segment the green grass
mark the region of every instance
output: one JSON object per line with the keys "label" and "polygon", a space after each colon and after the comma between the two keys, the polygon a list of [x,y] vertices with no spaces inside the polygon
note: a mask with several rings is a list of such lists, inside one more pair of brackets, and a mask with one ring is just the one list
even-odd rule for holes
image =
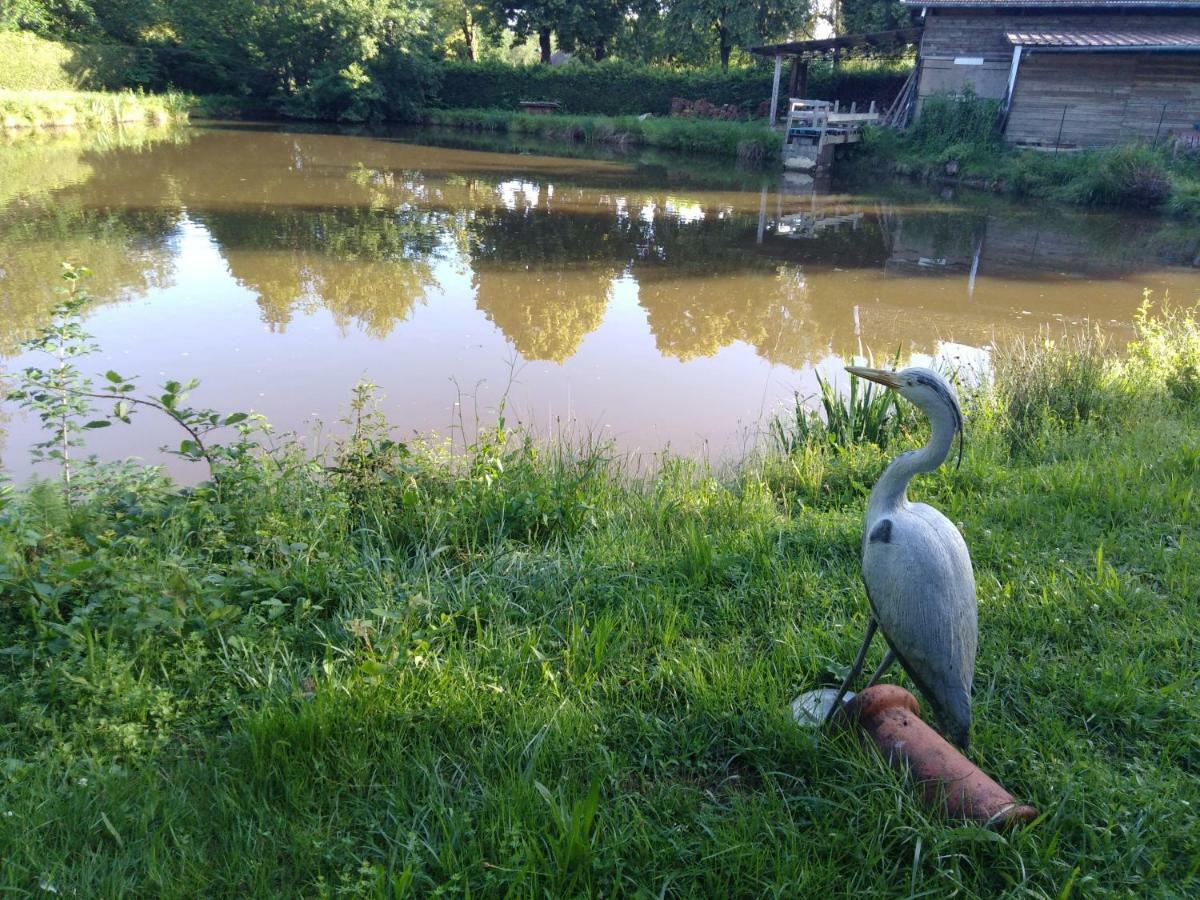
{"label": "green grass", "polygon": [[125,46],[106,44],[75,44],[52,41],[24,31],[0,31],[0,90],[33,91],[115,90],[143,83],[149,76],[150,59],[147,51]]}
{"label": "green grass", "polygon": [[[540,447],[501,423],[460,447],[394,442],[368,407],[358,409],[359,433],[315,460],[293,444],[231,462],[217,488],[178,489],[147,468],[129,467],[76,477],[82,493],[70,508],[52,482],[4,494],[0,536],[0,885],[17,896],[54,888],[62,896],[432,895],[475,896],[1189,896],[1200,890],[1200,701],[1197,696],[1200,620],[1200,406],[1173,388],[1200,347],[1195,315],[1181,310],[1140,320],[1141,343],[1082,375],[1070,341],[1012,356],[991,385],[965,397],[968,437],[964,463],[919,480],[913,492],[960,523],[976,564],[981,631],[972,758],[1043,813],[1035,825],[1002,835],[939,823],[882,762],[847,738],[816,740],[790,723],[787,703],[800,691],[835,682],[857,647],[867,610],[857,566],[864,497],[894,448],[814,438],[723,473],[676,458],[638,475],[600,448]],[[1087,415],[1073,401],[1050,406],[1014,453],[1008,435],[1011,396],[1042,397],[1047,383],[1086,394]]]}
{"label": "green grass", "polygon": [[186,95],[176,93],[146,94],[129,91],[110,92],[58,91],[16,91],[0,90],[0,131],[14,131],[52,127],[101,129],[124,125],[163,124],[187,120],[191,99]]}
{"label": "green grass", "polygon": [[753,161],[778,158],[781,152],[781,138],[760,122],[734,122],[655,117],[644,119],[632,116],[610,117],[595,115],[537,115],[497,109],[427,109],[420,114],[421,123],[426,124],[482,131],[505,132],[573,143],[585,142],[647,146],[686,153],[706,154]]}

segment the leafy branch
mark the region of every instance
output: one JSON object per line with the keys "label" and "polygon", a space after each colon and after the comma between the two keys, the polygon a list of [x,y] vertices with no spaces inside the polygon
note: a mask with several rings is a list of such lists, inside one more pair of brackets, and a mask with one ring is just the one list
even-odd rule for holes
{"label": "leafy branch", "polygon": [[[241,425],[253,417],[245,412],[222,414],[214,410],[189,406],[186,402],[189,392],[200,384],[195,378],[187,382],[167,381],[158,395],[136,395],[136,380],[110,370],[105,375],[106,384],[99,387],[79,370],[74,361],[100,350],[82,326],[82,314],[90,299],[81,283],[90,271],[65,263],[62,277],[66,285],[55,290],[63,299],[53,308],[49,321],[35,336],[22,344],[23,351],[44,353],[54,360],[49,367],[29,366],[19,374],[18,388],[7,395],[22,407],[37,414],[49,436],[32,447],[34,461],[55,461],[62,471],[66,501],[72,503],[73,450],[84,445],[83,432],[110,426],[115,420],[128,424],[137,408],[154,409],[172,419],[188,436],[176,447],[163,450],[194,462],[206,462],[212,481],[220,486],[219,462],[236,455],[245,445],[216,445],[209,440],[210,433],[219,428]],[[112,412],[104,417],[82,421],[93,414],[93,401],[113,402]]]}

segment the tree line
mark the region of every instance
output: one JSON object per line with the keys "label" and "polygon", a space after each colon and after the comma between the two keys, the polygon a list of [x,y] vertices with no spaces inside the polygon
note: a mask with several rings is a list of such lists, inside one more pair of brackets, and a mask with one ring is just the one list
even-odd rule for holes
{"label": "tree line", "polygon": [[618,59],[642,64],[682,67],[741,64],[750,60],[741,50],[764,43],[808,37],[822,18],[844,31],[874,30],[906,23],[910,13],[896,0],[648,0],[240,0],[6,0],[0,7],[0,28],[29,30],[50,38],[77,43],[115,43],[147,50],[147,67],[138,77],[150,87],[169,84],[199,93],[225,93],[268,101],[284,113],[320,115],[333,111],[347,118],[400,115],[423,102],[436,78],[436,63],[446,59],[550,63],[556,51],[587,61]]}

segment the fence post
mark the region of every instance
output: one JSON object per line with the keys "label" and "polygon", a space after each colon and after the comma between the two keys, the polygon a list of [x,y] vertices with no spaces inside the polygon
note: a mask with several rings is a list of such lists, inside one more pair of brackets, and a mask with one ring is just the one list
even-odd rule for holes
{"label": "fence post", "polygon": [[1061,138],[1065,122],[1065,118],[1067,113],[1068,108],[1065,104],[1062,116],[1060,120],[1060,125],[1056,139],[1054,155],[1056,157],[1058,153],[1061,142]]}
{"label": "fence post", "polygon": [[1156,128],[1156,131],[1152,146],[1157,148],[1157,144],[1163,121],[1164,121],[1167,108],[1167,104],[1164,103],[1158,124]]}

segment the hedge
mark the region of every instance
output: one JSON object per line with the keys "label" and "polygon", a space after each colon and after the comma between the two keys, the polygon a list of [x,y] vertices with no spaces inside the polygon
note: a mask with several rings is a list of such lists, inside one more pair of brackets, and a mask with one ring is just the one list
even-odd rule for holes
{"label": "hedge", "polygon": [[[616,61],[595,64],[571,63],[560,66],[533,65],[516,66],[495,62],[474,63],[446,61],[441,66],[441,86],[432,103],[443,108],[516,108],[521,100],[553,100],[559,102],[565,112],[604,115],[668,114],[672,97],[707,100],[718,105],[733,104],[752,116],[771,93],[772,69],[765,64],[743,69],[674,70]],[[888,102],[898,92],[911,67],[912,60],[845,62],[836,69],[824,62],[811,64],[807,94],[847,102]]]}

